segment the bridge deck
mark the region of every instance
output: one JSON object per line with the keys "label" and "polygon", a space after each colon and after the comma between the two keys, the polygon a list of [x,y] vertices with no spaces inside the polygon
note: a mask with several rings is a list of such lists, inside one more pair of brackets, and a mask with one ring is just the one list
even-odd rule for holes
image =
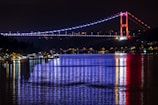
{"label": "bridge deck", "polygon": [[49,37],[59,37],[57,36],[62,37],[120,37],[120,35],[89,35],[75,34],[0,34],[4,36],[8,36],[13,37],[11,36],[16,37],[23,37],[27,36],[32,37],[37,36],[38,37],[42,36]]}

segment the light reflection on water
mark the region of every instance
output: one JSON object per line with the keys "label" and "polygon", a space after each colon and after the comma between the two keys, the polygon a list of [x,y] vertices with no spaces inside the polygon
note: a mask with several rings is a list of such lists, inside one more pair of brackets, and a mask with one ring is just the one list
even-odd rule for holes
{"label": "light reflection on water", "polygon": [[[103,55],[95,54],[82,54],[80,55],[60,55],[60,58],[56,59],[50,59],[46,60],[40,59],[25,61],[17,61],[1,63],[0,70],[1,81],[0,94],[1,103],[7,105],[32,105],[30,104],[47,105],[134,105],[143,105],[147,103],[145,99],[147,99],[144,93],[143,88],[148,89],[150,84],[152,83],[148,80],[150,76],[149,74],[150,72],[147,68],[146,72],[144,63],[146,64],[145,58],[143,55],[117,54],[107,54]],[[146,73],[145,78],[144,73]]]}

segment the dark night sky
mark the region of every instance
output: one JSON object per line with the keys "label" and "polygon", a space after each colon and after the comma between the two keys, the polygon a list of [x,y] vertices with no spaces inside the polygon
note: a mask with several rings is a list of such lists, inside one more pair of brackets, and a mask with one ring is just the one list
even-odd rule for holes
{"label": "dark night sky", "polygon": [[82,24],[100,19],[105,18],[108,16],[112,15],[121,11],[128,11],[135,15],[137,17],[142,20],[147,24],[154,28],[158,27],[158,6],[156,2],[156,0],[152,1],[150,0],[146,1],[142,0],[141,1],[135,0],[86,0],[1,0],[0,3],[0,32],[6,32],[10,31],[14,32],[18,31],[20,32],[41,31],[52,30],[60,28],[70,27],[76,25]]}

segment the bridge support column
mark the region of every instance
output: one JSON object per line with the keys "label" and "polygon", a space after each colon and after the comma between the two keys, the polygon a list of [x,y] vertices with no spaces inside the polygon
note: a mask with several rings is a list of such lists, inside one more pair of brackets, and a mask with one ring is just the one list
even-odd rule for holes
{"label": "bridge support column", "polygon": [[[126,38],[129,34],[128,27],[128,12],[120,12],[120,34],[122,37],[124,33],[123,32],[125,31]],[[125,22],[123,21],[125,20]],[[125,19],[124,18],[125,16]],[[125,30],[124,31],[124,29],[125,29]]]}

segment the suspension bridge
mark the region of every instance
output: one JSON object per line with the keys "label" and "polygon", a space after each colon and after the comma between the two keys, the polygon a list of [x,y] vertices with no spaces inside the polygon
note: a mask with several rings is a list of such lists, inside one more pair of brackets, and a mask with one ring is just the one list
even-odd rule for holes
{"label": "suspension bridge", "polygon": [[[52,37],[56,36],[60,36],[60,37],[64,36],[83,37],[123,37],[128,38],[130,36],[129,33],[129,19],[131,19],[135,21],[141,25],[146,29],[150,29],[151,27],[143,22],[143,21],[136,17],[132,14],[131,13],[126,11],[127,12],[120,12],[106,18],[92,22],[90,22],[86,24],[79,25],[71,27],[59,29],[57,30],[47,31],[41,32],[37,32],[21,33],[10,33],[12,32],[6,33],[1,33],[1,35],[6,36],[16,36],[20,37],[27,36],[52,36]],[[73,33],[73,31],[70,35],[70,33],[67,33],[67,31],[71,31],[79,29],[93,26],[99,24],[104,23],[113,19],[115,19],[116,18],[120,18],[119,29],[119,34],[115,35],[116,34],[111,34],[105,35],[107,34],[103,35],[97,34],[90,33],[92,34],[86,34],[85,32],[84,36],[82,33]]]}

